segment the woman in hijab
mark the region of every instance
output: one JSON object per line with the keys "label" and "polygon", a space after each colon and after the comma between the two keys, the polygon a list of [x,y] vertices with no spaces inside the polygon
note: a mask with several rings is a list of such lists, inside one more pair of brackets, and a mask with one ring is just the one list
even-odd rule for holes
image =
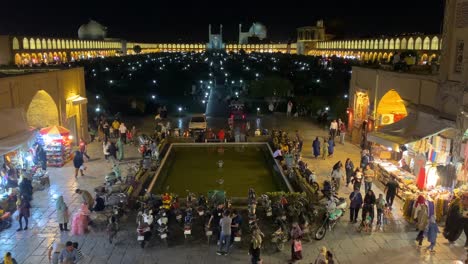
{"label": "woman in hijab", "polygon": [[291,233],[292,246],[291,247],[291,263],[293,263],[298,260],[302,260],[302,245],[301,240],[303,233],[301,229],[298,224],[299,223],[293,223]]}
{"label": "woman in hijab", "polygon": [[67,226],[69,220],[68,207],[65,203],[62,195],[60,195],[57,200],[56,202],[57,220],[58,224],[59,222],[60,231],[69,231]]}
{"label": "woman in hijab", "polygon": [[75,170],[75,176],[74,174],[75,179],[76,179],[78,175],[78,171],[80,171],[82,177],[83,175],[84,177],[83,166],[84,161],[83,156],[81,152],[77,150],[74,155],[73,162],[73,163]]}
{"label": "woman in hijab", "polygon": [[320,142],[318,137],[317,136],[315,140],[314,140],[312,145],[313,149],[313,154],[316,159],[317,159],[318,156],[320,156]]}
{"label": "woman in hijab", "polygon": [[72,235],[82,235],[88,232],[88,218],[90,214],[90,210],[88,208],[88,204],[84,202],[81,206],[80,210],[74,215],[72,223],[72,227],[71,231]]}
{"label": "woman in hijab", "polygon": [[4,257],[3,262],[2,260],[1,264],[17,264],[17,261],[13,258],[12,257],[10,252],[7,252]]}

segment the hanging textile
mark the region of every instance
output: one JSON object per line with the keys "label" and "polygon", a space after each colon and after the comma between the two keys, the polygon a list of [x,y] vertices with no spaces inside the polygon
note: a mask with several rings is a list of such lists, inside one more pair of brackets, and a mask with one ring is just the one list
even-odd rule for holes
{"label": "hanging textile", "polygon": [[424,168],[426,163],[426,159],[424,155],[420,154],[416,156],[414,160],[414,167],[413,169],[414,175],[418,175],[419,172],[421,167],[423,167]]}
{"label": "hanging textile", "polygon": [[419,190],[424,190],[426,179],[426,175],[424,166],[421,166],[419,170],[418,176],[417,179],[417,186]]}
{"label": "hanging textile", "polygon": [[435,206],[434,201],[430,200],[428,200],[427,203],[428,208],[429,218],[435,214]]}

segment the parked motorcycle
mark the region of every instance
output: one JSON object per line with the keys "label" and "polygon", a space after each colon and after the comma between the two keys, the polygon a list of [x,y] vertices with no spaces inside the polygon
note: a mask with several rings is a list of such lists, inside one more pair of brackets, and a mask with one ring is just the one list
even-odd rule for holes
{"label": "parked motorcycle", "polygon": [[285,244],[288,240],[288,231],[286,221],[281,218],[282,217],[276,217],[278,218],[275,220],[275,224],[279,227],[278,228],[272,235],[271,240],[274,245],[276,250],[281,252],[284,248]]}
{"label": "parked motorcycle", "polygon": [[326,212],[322,223],[318,228],[316,231],[314,236],[316,240],[321,240],[325,237],[327,230],[332,230],[335,226],[338,221],[344,214],[347,204],[345,200],[338,199],[339,203],[338,205],[333,197],[328,203],[326,207]]}
{"label": "parked motorcycle", "polygon": [[158,213],[156,222],[157,224],[157,229],[159,236],[163,242],[167,244],[168,228],[168,218],[166,212],[163,208],[161,208]]}
{"label": "parked motorcycle", "polygon": [[264,208],[267,217],[271,217],[272,215],[272,210],[271,201],[268,196],[269,195],[264,194],[262,195],[261,196],[261,202],[263,208]]}
{"label": "parked motorcycle", "polygon": [[111,186],[118,182],[123,182],[122,180],[120,167],[119,166],[117,163],[115,163],[112,168],[112,172],[111,172],[105,176],[105,181],[107,185]]}
{"label": "parked motorcycle", "polygon": [[145,244],[150,240],[152,233],[152,227],[154,220],[153,213],[151,209],[149,210],[147,209],[147,205],[144,203],[142,203],[142,208],[141,206],[140,210],[137,215],[137,225],[138,223],[137,232],[137,240],[140,244],[141,248],[144,248]]}
{"label": "parked motorcycle", "polygon": [[186,213],[184,220],[184,234],[186,240],[191,235],[193,218],[192,208],[187,206]]}

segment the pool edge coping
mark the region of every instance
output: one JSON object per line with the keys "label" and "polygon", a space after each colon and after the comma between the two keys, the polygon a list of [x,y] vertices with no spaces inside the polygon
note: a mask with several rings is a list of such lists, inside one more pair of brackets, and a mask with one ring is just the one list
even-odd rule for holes
{"label": "pool edge coping", "polygon": [[222,142],[213,142],[211,143],[171,143],[155,173],[150,184],[147,189],[146,195],[149,195],[155,184],[159,174],[162,168],[165,164],[173,146],[195,146],[218,145],[266,145],[270,153],[273,160],[274,160],[277,171],[280,173],[290,193],[294,191],[289,181],[278,164],[277,160],[273,158],[273,152],[269,144],[265,142],[228,142],[230,143]]}

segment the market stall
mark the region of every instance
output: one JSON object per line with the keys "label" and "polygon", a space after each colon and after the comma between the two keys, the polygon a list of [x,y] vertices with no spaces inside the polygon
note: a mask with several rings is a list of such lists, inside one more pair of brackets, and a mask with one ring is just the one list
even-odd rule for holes
{"label": "market stall", "polygon": [[50,126],[40,130],[44,145],[44,150],[46,151],[47,159],[47,166],[61,167],[68,161],[72,158],[71,151],[73,137],[70,135],[70,131],[64,127],[58,126]]}
{"label": "market stall", "polygon": [[415,201],[419,196],[423,197],[427,205],[432,208],[431,213],[436,215],[438,222],[447,214],[448,203],[452,196],[452,192],[457,182],[457,171],[456,166],[457,162],[452,159],[453,143],[456,133],[453,122],[438,119],[431,115],[422,113],[412,114],[398,122],[387,126],[376,132],[369,133],[367,141],[372,142],[371,152],[374,157],[374,168],[379,181],[385,184],[393,177],[399,182],[400,190],[396,195],[405,201],[403,213],[410,220],[414,215]]}

